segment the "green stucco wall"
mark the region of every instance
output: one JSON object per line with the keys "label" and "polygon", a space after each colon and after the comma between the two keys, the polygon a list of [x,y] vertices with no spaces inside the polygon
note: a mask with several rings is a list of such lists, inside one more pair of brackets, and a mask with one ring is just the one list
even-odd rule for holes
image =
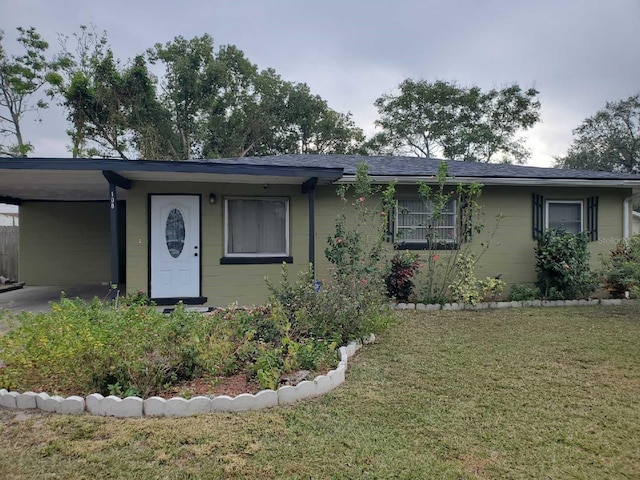
{"label": "green stucco wall", "polygon": [[[532,193],[543,195],[545,200],[582,200],[586,203],[586,198],[597,195],[599,199],[598,222],[598,240],[589,244],[592,267],[597,268],[599,264],[599,254],[610,251],[623,235],[623,200],[631,194],[631,189],[608,188],[532,187],[518,187],[484,186],[479,202],[485,207],[482,222],[485,226],[483,234],[474,236],[472,240],[473,250],[477,252],[483,249],[482,244],[491,244],[481,256],[475,272],[478,278],[500,276],[507,284],[522,283],[534,283],[536,278],[534,249],[535,243],[532,237]],[[327,275],[328,264],[324,256],[324,244],[328,236],[333,234],[335,216],[340,208],[340,203],[333,189],[329,187],[320,187],[317,197],[316,217],[317,227],[317,270],[319,276]],[[416,187],[400,185],[396,188],[399,195],[407,195],[416,192]],[[440,257],[446,256],[448,252],[439,252]],[[393,247],[389,244],[389,255]],[[495,220],[500,214],[501,220]]]}
{"label": "green stucco wall", "polygon": [[[284,196],[290,198],[290,224],[291,254],[295,262],[288,267],[293,274],[306,266],[308,261],[308,196],[300,192],[300,185],[271,185],[266,189],[261,185],[185,183],[136,182],[133,189],[128,192],[127,209],[127,291],[148,290],[148,194],[178,193],[183,194],[200,194],[202,199],[202,295],[209,298],[207,304],[222,306],[237,302],[241,305],[259,304],[265,301],[269,293],[264,278],[279,279],[281,265],[220,265],[220,259],[223,255],[224,230],[224,196]],[[473,237],[474,248],[481,249],[480,244],[488,242],[491,232],[496,231],[490,247],[483,255],[476,269],[476,277],[499,276],[508,283],[534,283],[535,275],[534,242],[531,237],[532,221],[531,209],[532,193],[543,195],[546,200],[582,200],[595,195],[599,195],[599,240],[590,243],[593,267],[597,266],[599,253],[609,251],[622,235],[622,202],[632,192],[627,189],[609,189],[530,187],[503,187],[485,186],[480,200],[485,206],[484,220],[486,233]],[[336,216],[342,208],[333,186],[318,186],[316,193],[316,272],[319,279],[327,277],[329,266],[324,254],[327,237],[333,234]],[[399,193],[408,194],[415,191],[415,187],[398,186]],[[208,203],[209,193],[216,193],[217,201],[213,206]],[[496,215],[502,216],[496,227]],[[387,252],[392,255],[392,244]]]}
{"label": "green stucco wall", "polygon": [[49,285],[56,286],[108,284],[110,275],[110,242],[109,211],[108,202],[94,203],[66,202],[24,202],[20,208],[20,279],[30,285]]}
{"label": "green stucco wall", "polygon": [[[127,273],[126,284],[128,292],[149,291],[148,278],[148,194],[200,194],[202,199],[202,240],[201,247],[202,269],[201,295],[208,298],[207,305],[224,306],[237,302],[241,305],[263,304],[268,295],[265,276],[277,280],[280,276],[281,264],[255,265],[221,265],[220,260],[224,253],[224,196],[268,196],[289,198],[290,220],[290,254],[295,262],[290,267],[294,272],[302,269],[308,262],[308,207],[307,194],[302,194],[300,185],[269,185],[267,189],[262,185],[183,183],[136,182],[133,189],[128,192],[127,207]],[[216,203],[212,205],[208,203],[209,193],[216,193]]]}

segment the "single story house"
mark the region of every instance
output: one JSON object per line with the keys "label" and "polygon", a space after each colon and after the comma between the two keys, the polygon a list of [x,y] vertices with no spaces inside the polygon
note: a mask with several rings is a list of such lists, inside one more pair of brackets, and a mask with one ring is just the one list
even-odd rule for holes
{"label": "single story house", "polygon": [[[0,163],[0,202],[20,205],[20,280],[32,285],[117,285],[128,292],[145,291],[161,305],[182,301],[192,304],[216,305],[261,303],[267,298],[265,276],[278,278],[282,262],[290,263],[295,271],[313,262],[318,279],[325,275],[328,264],[324,254],[327,237],[333,234],[335,217],[341,208],[335,185],[354,180],[358,162],[367,162],[371,178],[380,185],[396,179],[398,208],[390,226],[404,248],[423,249],[425,242],[418,227],[429,214],[428,207],[417,201],[417,182],[433,182],[441,160],[392,156],[278,155],[261,157],[166,162],[146,160],[42,158],[2,159]],[[485,223],[500,214],[492,245],[480,262],[476,276],[498,275],[509,284],[535,281],[534,238],[548,226],[561,226],[572,231],[589,231],[591,257],[596,263],[598,254],[610,250],[619,239],[631,236],[634,193],[640,186],[640,177],[626,174],[447,161],[452,184],[474,182],[484,184],[481,201],[485,208]],[[449,249],[457,247],[460,235],[454,201],[443,227]]]}

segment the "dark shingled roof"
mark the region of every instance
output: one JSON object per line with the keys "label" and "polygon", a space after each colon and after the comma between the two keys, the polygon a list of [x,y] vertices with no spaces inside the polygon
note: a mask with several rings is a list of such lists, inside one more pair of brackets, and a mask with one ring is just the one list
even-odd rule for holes
{"label": "dark shingled roof", "polygon": [[[439,165],[443,160],[430,158],[391,156],[379,156],[292,154],[290,155],[280,155],[223,159],[197,160],[201,162],[244,164],[266,166],[312,167],[343,168],[346,175],[355,174],[358,162],[365,162],[369,164],[369,174],[379,176],[432,176],[436,174]],[[494,164],[446,160],[449,174],[455,177],[494,178],[562,179],[615,180],[640,180],[640,176],[632,174],[566,169],[548,168],[503,164]]]}

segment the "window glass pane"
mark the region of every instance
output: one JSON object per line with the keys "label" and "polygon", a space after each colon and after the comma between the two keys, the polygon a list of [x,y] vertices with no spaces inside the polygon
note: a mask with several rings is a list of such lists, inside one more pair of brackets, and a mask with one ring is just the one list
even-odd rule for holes
{"label": "window glass pane", "polygon": [[165,238],[168,251],[172,258],[178,258],[183,251],[185,240],[185,225],[184,218],[180,210],[174,208],[170,211],[166,221],[165,232]]}
{"label": "window glass pane", "polygon": [[442,242],[455,242],[456,228],[456,204],[455,200],[450,200],[439,215],[433,215],[432,205],[420,199],[399,199],[396,220],[396,226],[397,236],[400,241],[423,242],[433,241]]}
{"label": "window glass pane", "polygon": [[228,253],[245,254],[272,254],[285,255],[287,251],[286,239],[287,209],[287,201],[283,199],[229,199],[227,204],[228,212]]}
{"label": "window glass pane", "polygon": [[560,228],[573,233],[579,233],[582,229],[581,221],[582,205],[581,203],[568,203],[548,202],[548,228]]}

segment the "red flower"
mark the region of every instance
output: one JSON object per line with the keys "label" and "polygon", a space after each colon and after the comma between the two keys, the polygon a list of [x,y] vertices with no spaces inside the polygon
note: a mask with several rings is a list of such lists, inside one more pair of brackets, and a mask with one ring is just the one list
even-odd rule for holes
{"label": "red flower", "polygon": [[363,277],[360,281],[363,285],[367,283],[367,280],[364,278]]}
{"label": "red flower", "polygon": [[439,259],[439,255],[438,254],[434,254],[432,258],[433,258],[433,261],[437,261]]}
{"label": "red flower", "polygon": [[359,202],[362,203],[365,201],[365,198],[361,196],[360,198],[359,196]]}
{"label": "red flower", "polygon": [[342,244],[343,242],[342,238],[338,238],[336,241],[337,244]]}

